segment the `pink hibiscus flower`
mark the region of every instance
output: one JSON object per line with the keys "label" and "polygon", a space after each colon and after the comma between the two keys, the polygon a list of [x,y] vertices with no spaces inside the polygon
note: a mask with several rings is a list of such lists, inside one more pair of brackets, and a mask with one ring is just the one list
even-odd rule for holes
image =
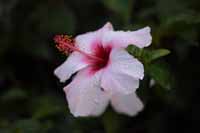
{"label": "pink hibiscus flower", "polygon": [[143,105],[141,101],[136,94],[136,90],[139,86],[139,80],[143,79],[144,73],[144,69],[143,64],[127,52],[125,49],[129,44],[135,45],[138,47],[142,48],[150,45],[152,38],[150,32],[150,28],[148,27],[135,31],[114,31],[111,23],[108,22],[100,29],[96,31],[90,32],[77,36],[74,41],[70,40],[68,36],[55,36],[55,42],[57,43],[57,47],[62,51],[66,52],[70,50],[72,52],[64,63],[57,68],[54,73],[59,78],[61,82],[64,82],[72,76],[72,74],[77,73],[70,84],[65,87],[64,88],[70,111],[74,116],[97,116],[102,113],[110,102],[115,111],[132,116],[136,114],[143,109]]}

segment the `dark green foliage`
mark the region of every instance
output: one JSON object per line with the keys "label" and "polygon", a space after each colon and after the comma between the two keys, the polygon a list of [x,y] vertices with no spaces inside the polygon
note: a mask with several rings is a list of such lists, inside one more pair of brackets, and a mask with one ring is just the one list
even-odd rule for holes
{"label": "dark green foliage", "polygon": [[[165,133],[190,133],[199,131],[200,115],[199,97],[200,91],[199,79],[200,71],[200,54],[199,50],[200,26],[200,1],[196,0],[95,0],[0,0],[0,133],[105,133]],[[119,115],[110,108],[101,116],[97,118],[74,118],[69,112],[64,93],[62,89],[69,81],[65,84],[61,84],[53,74],[54,69],[64,61],[66,57],[58,52],[53,41],[53,36],[57,34],[66,34],[74,36],[81,33],[94,30],[101,26],[108,21],[112,22],[116,30],[135,30],[148,25],[152,28],[153,42],[149,48],[142,49],[132,46],[127,47],[128,52],[139,59],[145,65],[145,78],[141,81],[140,88],[136,91],[145,104],[144,110],[135,117],[127,117],[123,115]],[[156,82],[150,85],[151,80]]]}
{"label": "dark green foliage", "polygon": [[150,65],[146,67],[147,71],[147,72],[152,79],[156,81],[155,82],[162,86],[163,88],[168,89],[172,89],[172,83],[173,77],[174,76],[170,75],[169,69],[168,69],[166,64],[162,63],[163,64],[159,63],[151,63],[153,64],[148,64]]}

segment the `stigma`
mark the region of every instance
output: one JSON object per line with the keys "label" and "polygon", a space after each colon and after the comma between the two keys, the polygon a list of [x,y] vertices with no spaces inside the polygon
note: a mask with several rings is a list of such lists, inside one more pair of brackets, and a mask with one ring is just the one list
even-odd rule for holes
{"label": "stigma", "polygon": [[61,52],[67,55],[69,55],[71,53],[76,51],[90,59],[95,60],[97,60],[99,62],[104,62],[104,59],[103,59],[99,57],[94,54],[90,54],[85,52],[81,50],[75,46],[75,40],[71,38],[73,37],[66,35],[57,35],[54,37],[54,41],[56,44],[56,48]]}
{"label": "stigma", "polygon": [[76,50],[75,46],[74,39],[71,38],[73,37],[66,35],[57,35],[54,37],[54,41],[56,44],[56,48],[61,52],[67,55],[71,53],[75,50]]}

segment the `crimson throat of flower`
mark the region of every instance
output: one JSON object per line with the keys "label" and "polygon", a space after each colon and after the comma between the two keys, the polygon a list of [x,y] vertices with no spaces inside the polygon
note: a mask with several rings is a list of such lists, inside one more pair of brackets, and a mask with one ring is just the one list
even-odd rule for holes
{"label": "crimson throat of flower", "polygon": [[90,54],[87,53],[81,50],[75,46],[75,43],[74,38],[73,40],[70,36],[66,35],[56,35],[54,38],[54,40],[56,44],[56,48],[61,52],[67,55],[70,53],[73,53],[71,52],[76,51],[80,53],[89,58],[100,61],[100,62],[104,62],[104,60],[94,55]]}

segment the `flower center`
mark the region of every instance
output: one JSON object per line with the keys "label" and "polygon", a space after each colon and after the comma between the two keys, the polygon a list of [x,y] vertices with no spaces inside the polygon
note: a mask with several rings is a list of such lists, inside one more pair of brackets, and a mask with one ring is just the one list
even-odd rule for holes
{"label": "flower center", "polygon": [[111,48],[110,46],[105,47],[105,48],[100,44],[96,43],[98,44],[92,45],[94,46],[93,48],[93,52],[95,56],[102,59],[102,61],[98,60],[90,59],[88,57],[88,62],[91,64],[92,68],[92,72],[94,73],[99,70],[106,67],[108,65],[109,61],[109,59]]}
{"label": "flower center", "polygon": [[108,46],[105,48],[101,45],[103,44],[99,44],[98,41],[94,43],[92,50],[93,50],[93,54],[89,54],[81,50],[75,46],[75,41],[70,37],[66,35],[56,35],[54,38],[54,40],[56,44],[57,49],[65,54],[68,54],[74,51],[76,51],[82,54],[86,57],[85,60],[87,63],[91,65],[92,70],[91,72],[95,73],[97,71],[107,66],[108,62],[109,64],[109,59],[111,48],[112,47]]}
{"label": "flower center", "polygon": [[74,51],[76,51],[84,55],[84,61],[86,61],[89,65],[90,63],[91,69],[91,73],[94,73],[103,68],[106,67],[109,62],[109,59],[111,48],[112,47],[108,46],[105,48],[104,49],[103,45],[98,42],[99,41],[94,42],[94,44],[92,48],[93,54],[89,54],[81,50],[75,46],[75,41],[70,37],[66,35],[56,35],[54,38],[54,40],[56,44],[57,49],[65,54],[68,54]]}
{"label": "flower center", "polygon": [[97,56],[90,54],[86,53],[75,46],[75,41],[73,39],[72,40],[70,36],[64,35],[56,35],[54,38],[54,40],[56,44],[57,49],[61,52],[62,52],[67,55],[68,54],[74,51],[76,51],[84,55],[88,58],[92,60],[98,60],[98,62],[104,62],[104,59],[100,58]]}

